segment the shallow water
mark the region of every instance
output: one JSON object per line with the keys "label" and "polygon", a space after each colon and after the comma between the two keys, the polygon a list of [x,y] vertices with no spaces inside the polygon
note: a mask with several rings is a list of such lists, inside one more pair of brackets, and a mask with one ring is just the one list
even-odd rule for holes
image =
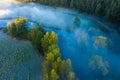
{"label": "shallow water", "polygon": [[[80,14],[67,9],[57,9],[32,3],[28,4],[24,4],[20,3],[21,4],[12,3],[11,4],[3,6],[0,6],[0,26],[2,27],[6,27],[6,23],[17,17],[22,16],[28,18],[29,21],[28,26],[29,28],[31,24],[32,25],[38,25],[35,23],[40,23],[44,24],[44,29],[47,31],[55,31],[55,33],[57,33],[59,41],[58,42],[62,56],[63,59],[67,59],[70,58],[72,63],[73,69],[74,70],[77,77],[81,80],[119,80],[120,78],[120,68],[119,70],[120,64],[120,40],[119,36],[115,30],[114,29],[110,29],[109,26],[105,25],[99,21],[96,20],[96,21],[83,14]],[[74,20],[77,15],[80,19],[80,22],[79,26],[76,27],[74,21]],[[100,41],[96,41],[97,37],[99,40],[99,36],[101,41],[102,40],[102,44]],[[100,36],[102,36],[102,39],[101,38]]]}

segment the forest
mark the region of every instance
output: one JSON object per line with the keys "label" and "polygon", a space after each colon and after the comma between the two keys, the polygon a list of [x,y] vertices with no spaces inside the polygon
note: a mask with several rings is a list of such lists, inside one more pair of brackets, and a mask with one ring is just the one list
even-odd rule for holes
{"label": "forest", "polygon": [[114,23],[117,23],[118,24],[116,28],[119,29],[120,21],[120,1],[118,0],[19,0],[17,1],[28,2],[36,2],[42,4],[53,6],[58,7],[62,7],[74,9],[79,10],[81,12],[87,12],[85,13],[96,15],[103,18],[104,19],[105,19]]}

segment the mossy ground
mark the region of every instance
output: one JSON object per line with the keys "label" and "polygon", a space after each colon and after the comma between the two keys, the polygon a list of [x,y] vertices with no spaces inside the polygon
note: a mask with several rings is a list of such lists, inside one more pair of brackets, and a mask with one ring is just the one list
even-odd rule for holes
{"label": "mossy ground", "polygon": [[40,80],[40,76],[42,75],[42,67],[43,57],[38,54],[38,53],[33,47],[29,41],[23,40],[17,40],[10,37],[6,34],[1,31],[0,32],[0,80],[34,80],[32,79],[36,80]]}

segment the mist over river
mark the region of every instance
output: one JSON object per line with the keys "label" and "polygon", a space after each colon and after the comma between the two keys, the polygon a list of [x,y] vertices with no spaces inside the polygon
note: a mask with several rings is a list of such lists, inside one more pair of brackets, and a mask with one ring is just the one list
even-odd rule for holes
{"label": "mist over river", "polygon": [[[80,13],[67,9],[58,8],[54,8],[37,4],[35,3],[17,3],[13,2],[5,3],[1,1],[0,2],[0,27],[7,27],[7,22],[9,22],[15,18],[22,16],[28,19],[28,27],[30,28],[31,25],[37,26],[38,23],[42,23],[44,27],[44,30],[49,31],[54,31],[58,36],[58,42],[62,57],[62,59],[66,59],[70,58],[70,59],[72,63],[73,70],[78,78],[81,80],[120,80],[120,35],[113,29],[98,20],[91,18],[90,17]],[[77,16],[80,20],[77,26],[76,27],[75,20]]]}

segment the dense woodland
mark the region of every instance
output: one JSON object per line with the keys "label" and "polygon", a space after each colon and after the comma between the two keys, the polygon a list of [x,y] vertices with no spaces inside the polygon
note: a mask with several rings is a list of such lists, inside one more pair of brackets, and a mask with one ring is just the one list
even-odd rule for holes
{"label": "dense woodland", "polygon": [[[55,6],[57,6],[70,8],[80,10],[78,11],[85,12],[91,14],[92,14],[102,17],[107,20],[112,21],[110,22],[117,23],[119,26],[120,22],[119,24],[120,20],[120,0],[25,0],[23,1],[25,2],[36,2],[42,4],[53,6],[57,7]],[[22,1],[24,0],[18,0],[18,1]]]}

